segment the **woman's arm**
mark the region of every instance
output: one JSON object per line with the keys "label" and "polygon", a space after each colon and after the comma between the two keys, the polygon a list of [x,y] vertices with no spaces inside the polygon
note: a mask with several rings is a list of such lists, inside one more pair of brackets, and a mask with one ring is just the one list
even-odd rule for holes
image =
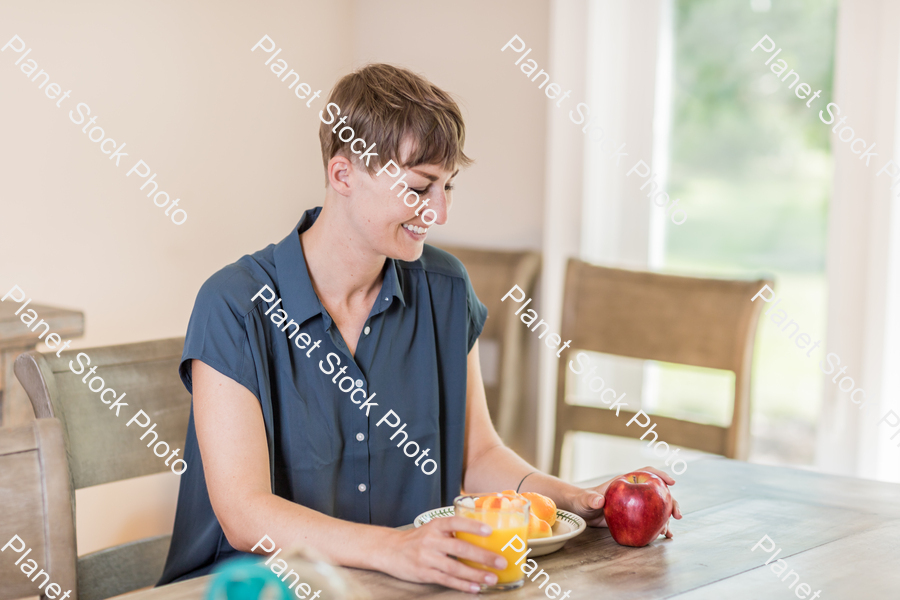
{"label": "woman's arm", "polygon": [[[578,514],[593,526],[605,525],[602,509],[604,502],[604,493],[612,480],[590,489],[585,489],[565,482],[555,477],[540,472],[503,444],[490,419],[479,362],[477,341],[468,355],[466,431],[463,486],[467,493],[491,492],[517,488],[524,477],[532,472],[522,484],[520,491],[536,492],[552,498],[559,508]],[[667,474],[651,467],[642,468],[661,477],[667,485],[674,485],[676,481]],[[673,516],[677,519],[681,518],[680,507],[674,501]],[[667,537],[672,537],[671,531],[667,528]]]}
{"label": "woman's arm", "polygon": [[[229,542],[237,550],[248,552],[265,535],[269,535],[280,548],[302,543],[315,547],[328,558],[349,566],[371,568],[365,552],[373,547],[375,530],[332,518],[274,495],[271,490],[269,460],[265,428],[258,400],[247,388],[198,360],[192,360],[193,396],[195,424],[211,504]],[[350,543],[350,536],[355,536],[355,543]],[[337,533],[329,536],[326,531]]]}
{"label": "woman's arm", "polygon": [[501,557],[453,537],[453,530],[485,535],[484,526],[475,520],[458,517],[437,519],[422,527],[405,531],[355,523],[333,518],[275,495],[271,491],[268,449],[264,424],[258,400],[248,389],[199,360],[192,360],[194,420],[211,504],[229,542],[237,550],[248,552],[265,534],[274,540],[277,547],[289,548],[297,544],[312,547],[336,564],[385,572],[405,580],[437,583],[464,591],[479,591],[475,582],[496,583],[496,576],[467,566],[446,555],[451,554],[485,564],[496,565]]}

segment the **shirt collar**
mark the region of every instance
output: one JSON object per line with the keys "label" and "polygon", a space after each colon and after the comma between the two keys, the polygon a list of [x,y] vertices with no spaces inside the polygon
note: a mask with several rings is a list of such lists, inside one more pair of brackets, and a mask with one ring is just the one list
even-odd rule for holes
{"label": "shirt collar", "polygon": [[[391,258],[387,258],[381,294],[380,301],[384,301],[385,298],[394,297],[398,298],[402,306],[406,307],[406,303],[399,274],[399,268],[397,265],[397,261]],[[373,306],[373,315],[380,311],[375,311]],[[388,300],[385,308],[391,303]],[[379,302],[376,302],[376,308]]]}
{"label": "shirt collar", "polygon": [[[287,237],[276,245],[274,255],[278,284],[286,311],[291,319],[301,324],[317,314],[323,314],[329,327],[331,319],[315,292],[310,279],[299,235],[311,227],[321,212],[321,206],[306,211]],[[370,317],[387,310],[393,297],[398,298],[402,306],[406,306],[396,260],[387,257],[383,283],[379,296],[373,306]]]}

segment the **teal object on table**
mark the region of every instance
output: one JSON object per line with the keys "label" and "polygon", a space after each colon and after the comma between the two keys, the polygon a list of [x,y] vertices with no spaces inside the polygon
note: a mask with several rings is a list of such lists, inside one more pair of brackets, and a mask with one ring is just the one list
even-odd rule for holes
{"label": "teal object on table", "polygon": [[214,571],[212,581],[207,591],[206,600],[260,600],[264,598],[274,600],[289,600],[291,596],[289,588],[269,569],[260,561],[248,558],[241,558],[225,563]]}

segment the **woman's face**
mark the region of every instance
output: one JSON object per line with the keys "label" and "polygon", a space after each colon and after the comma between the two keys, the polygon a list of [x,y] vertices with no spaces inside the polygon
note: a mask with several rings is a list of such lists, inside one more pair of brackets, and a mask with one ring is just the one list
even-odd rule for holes
{"label": "woman's face", "polygon": [[392,166],[379,175],[371,174],[361,168],[353,169],[351,177],[355,190],[349,203],[351,227],[363,244],[378,254],[405,261],[414,261],[420,257],[430,228],[447,222],[451,201],[452,180],[459,171],[449,171],[438,165],[428,165],[422,164],[407,169]]}

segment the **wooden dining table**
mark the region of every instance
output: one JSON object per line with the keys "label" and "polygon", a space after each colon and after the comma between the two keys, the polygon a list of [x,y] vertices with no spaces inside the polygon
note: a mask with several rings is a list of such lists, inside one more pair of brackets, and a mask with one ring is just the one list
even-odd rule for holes
{"label": "wooden dining table", "polygon": [[[673,539],[660,538],[643,548],[621,547],[611,537],[607,528],[589,528],[556,552],[535,560],[572,600],[601,598],[624,599],[678,598],[684,600],[753,600],[803,597],[827,599],[900,599],[900,485],[711,457],[690,462],[671,490],[685,517],[672,523]],[[473,596],[436,585],[413,584],[377,572],[346,569],[376,600],[400,600],[424,598],[461,599]],[[211,577],[204,577],[119,596],[120,600],[191,600],[203,598]],[[545,591],[528,579],[522,588],[501,594],[507,600],[546,598]],[[781,558],[786,565],[778,576],[773,569]],[[598,478],[581,485],[595,485],[610,478]],[[766,542],[752,550],[766,535],[775,545]]]}

